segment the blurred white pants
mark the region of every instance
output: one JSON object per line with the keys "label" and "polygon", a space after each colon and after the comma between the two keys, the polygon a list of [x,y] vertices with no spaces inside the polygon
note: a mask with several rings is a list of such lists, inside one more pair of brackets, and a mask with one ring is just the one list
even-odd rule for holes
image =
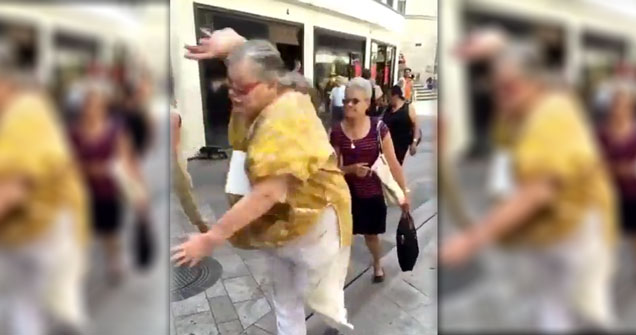
{"label": "blurred white pants", "polygon": [[14,249],[0,249],[0,311],[9,335],[44,335],[48,329],[48,317],[53,317],[58,321],[80,328],[85,324],[85,312],[82,294],[85,265],[84,263],[85,251],[80,249],[76,241],[72,217],[66,211],[59,215],[50,232],[33,243]]}
{"label": "blurred white pants", "polygon": [[554,246],[539,251],[531,257],[531,262],[534,272],[537,276],[536,296],[538,300],[538,325],[541,331],[550,332],[576,331],[578,327],[590,326],[608,329],[612,326],[614,319],[611,290],[614,271],[614,256],[612,248],[608,246],[603,237],[602,221],[598,213],[591,211],[584,219],[580,228],[576,231],[565,241]]}
{"label": "blurred white pants", "polygon": [[341,247],[338,220],[335,210],[330,207],[323,213],[319,221],[309,233],[291,242],[283,247],[271,250],[272,260],[270,271],[274,289],[273,300],[277,323],[278,335],[303,335],[307,334],[305,319],[305,301],[315,312],[324,317],[332,327],[354,329],[347,321],[347,314],[344,304],[344,288],[350,256],[350,247]]}

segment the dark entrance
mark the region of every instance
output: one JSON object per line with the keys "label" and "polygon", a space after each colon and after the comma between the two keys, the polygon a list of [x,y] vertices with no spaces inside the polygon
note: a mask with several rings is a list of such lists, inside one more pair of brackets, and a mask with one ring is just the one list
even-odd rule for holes
{"label": "dark entrance", "polygon": [[[302,25],[228,10],[194,3],[194,11],[197,40],[205,36],[199,29],[203,27],[215,30],[229,27],[233,29],[239,34],[248,39],[261,39],[268,40],[277,47],[290,71],[303,60],[302,51]],[[227,76],[227,70],[225,64],[219,60],[206,60],[199,63],[204,124],[206,145],[225,148],[229,146],[227,135],[227,126],[229,122],[231,110],[231,102],[228,95]]]}

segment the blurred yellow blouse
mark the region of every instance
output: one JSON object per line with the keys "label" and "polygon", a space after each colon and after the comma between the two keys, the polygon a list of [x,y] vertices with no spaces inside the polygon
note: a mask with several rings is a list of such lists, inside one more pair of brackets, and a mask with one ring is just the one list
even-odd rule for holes
{"label": "blurred yellow blouse", "polygon": [[24,178],[31,186],[27,200],[23,206],[0,223],[0,245],[9,246],[19,246],[35,240],[50,230],[57,215],[63,210],[68,210],[74,219],[76,238],[82,242],[86,242],[88,235],[88,222],[85,190],[62,128],[55,116],[53,108],[45,99],[35,94],[24,94],[15,98],[0,116],[0,180],[7,178]]}
{"label": "blurred yellow blouse", "polygon": [[520,229],[507,238],[507,242],[544,245],[563,240],[571,233],[580,226],[587,211],[591,209],[597,209],[601,215],[605,241],[613,244],[616,240],[616,220],[614,206],[614,195],[593,136],[582,114],[583,108],[579,106],[574,98],[562,93],[554,93],[538,102],[529,113],[512,145],[512,151],[517,183],[546,178],[552,179],[559,185],[556,198],[547,210],[540,213]]}
{"label": "blurred yellow blouse", "polygon": [[[334,150],[329,142],[327,134],[320,120],[317,116],[309,96],[294,92],[289,92],[284,94],[264,109],[249,128],[238,114],[233,113],[229,127],[229,140],[234,150],[247,150],[246,169],[251,185],[267,178],[286,175],[292,175],[295,181],[288,191],[285,201],[274,206],[268,213],[236,233],[230,240],[234,246],[242,248],[256,248],[279,247],[296,238],[307,233],[327,207],[332,206],[337,213],[342,246],[352,245],[352,233],[351,201],[348,187],[338,165]],[[230,197],[230,201],[232,205],[237,201],[238,197]]]}

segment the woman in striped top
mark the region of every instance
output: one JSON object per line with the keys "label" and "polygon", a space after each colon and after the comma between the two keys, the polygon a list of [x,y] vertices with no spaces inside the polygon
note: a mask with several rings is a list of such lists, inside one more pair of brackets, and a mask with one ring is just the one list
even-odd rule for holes
{"label": "woman in striped top", "polygon": [[[378,157],[379,151],[378,130],[380,133],[384,152],[394,177],[402,189],[406,192],[406,184],[403,172],[394,152],[392,140],[386,125],[381,123],[380,119],[367,117],[366,112],[370,105],[371,87],[369,81],[359,77],[350,81],[346,87],[344,103],[344,120],[333,127],[330,137],[331,143],[339,157],[340,165],[350,189],[352,199],[353,233],[364,235],[366,244],[373,257],[374,277],[374,282],[382,282],[384,278],[384,272],[380,264],[381,250],[379,235],[386,231],[386,219],[387,209],[383,195],[380,178],[372,172],[370,168]],[[409,203],[408,198],[402,209],[409,210]]]}

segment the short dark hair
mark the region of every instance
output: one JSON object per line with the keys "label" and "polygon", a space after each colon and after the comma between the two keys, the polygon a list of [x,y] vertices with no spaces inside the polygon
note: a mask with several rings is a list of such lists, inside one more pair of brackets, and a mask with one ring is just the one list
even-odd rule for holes
{"label": "short dark hair", "polygon": [[364,69],[362,72],[362,77],[365,79],[370,79],[371,77],[371,73],[369,69]]}
{"label": "short dark hair", "polygon": [[403,100],[405,100],[402,89],[399,85],[395,85],[391,88],[390,95],[393,96],[398,96]]}

